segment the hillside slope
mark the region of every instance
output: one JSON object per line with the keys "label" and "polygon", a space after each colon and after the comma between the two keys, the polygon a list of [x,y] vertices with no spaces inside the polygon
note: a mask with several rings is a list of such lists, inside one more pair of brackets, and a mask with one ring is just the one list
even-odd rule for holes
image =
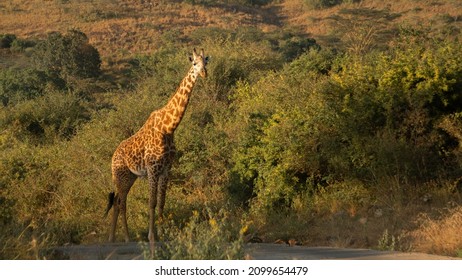
{"label": "hillside slope", "polygon": [[411,1],[407,0],[391,1],[364,0],[354,4],[343,4],[322,10],[310,8],[305,1],[297,0],[272,1],[264,6],[249,6],[226,4],[189,4],[195,1],[129,1],[115,0],[93,1],[66,1],[14,0],[0,5],[0,30],[4,33],[11,33],[21,37],[43,37],[47,32],[54,31],[64,32],[71,28],[78,28],[88,35],[91,43],[97,47],[103,57],[115,60],[136,54],[150,52],[158,46],[163,36],[176,36],[184,39],[197,29],[215,27],[227,29],[250,26],[268,32],[283,28],[294,29],[311,37],[323,44],[336,44],[349,39],[344,36],[361,36],[361,29],[372,29],[375,35],[385,34],[384,30],[391,32],[401,25],[407,24],[428,26],[431,31],[445,29],[448,34],[460,32],[462,25],[462,2],[450,0],[430,1]]}

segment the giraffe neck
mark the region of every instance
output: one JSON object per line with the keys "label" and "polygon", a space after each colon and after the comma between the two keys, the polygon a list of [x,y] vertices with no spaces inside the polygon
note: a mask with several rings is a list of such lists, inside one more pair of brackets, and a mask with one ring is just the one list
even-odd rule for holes
{"label": "giraffe neck", "polygon": [[194,86],[197,79],[197,75],[194,70],[192,66],[185,78],[183,79],[175,93],[161,111],[162,111],[162,119],[161,124],[160,131],[165,134],[172,134],[175,130],[181,121],[183,117],[187,107]]}

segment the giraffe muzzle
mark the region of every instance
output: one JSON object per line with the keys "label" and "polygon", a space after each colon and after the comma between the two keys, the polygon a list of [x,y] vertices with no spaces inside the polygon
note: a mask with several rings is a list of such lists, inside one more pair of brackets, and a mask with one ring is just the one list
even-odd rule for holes
{"label": "giraffe muzzle", "polygon": [[200,76],[203,78],[206,78],[207,76],[207,71],[208,70],[204,69],[200,72]]}

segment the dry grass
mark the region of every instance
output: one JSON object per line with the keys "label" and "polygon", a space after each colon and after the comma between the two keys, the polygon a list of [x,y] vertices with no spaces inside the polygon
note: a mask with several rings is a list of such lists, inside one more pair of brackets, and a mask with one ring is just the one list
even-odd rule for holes
{"label": "dry grass", "polygon": [[0,22],[0,30],[4,33],[12,33],[22,37],[43,37],[47,32],[56,31],[65,32],[70,28],[78,28],[88,35],[92,44],[96,46],[104,58],[114,60],[119,60],[138,54],[150,52],[158,47],[162,35],[176,30],[180,36],[185,36],[195,29],[203,27],[219,27],[231,29],[241,26],[256,25],[263,26],[268,25],[263,17],[268,14],[256,8],[234,9],[223,6],[206,7],[198,5],[192,5],[178,1],[138,1],[116,0],[93,1],[33,0],[10,0],[0,5],[0,14],[2,18]]}
{"label": "dry grass", "polygon": [[[349,48],[366,48],[387,42],[386,37],[400,25],[406,23],[430,26],[434,29],[447,28],[449,33],[462,28],[462,4],[457,1],[445,0],[437,1],[415,1],[403,0],[387,2],[372,0],[364,0],[354,4],[343,4],[327,9],[314,11],[307,9],[302,0],[294,0],[276,1],[264,7],[240,7],[221,5],[206,6],[189,4],[182,1],[166,1],[104,0],[100,1],[80,0],[75,1],[59,0],[9,0],[0,2],[0,29],[2,33],[12,33],[24,38],[33,37],[43,38],[48,32],[57,31],[64,33],[71,28],[77,28],[86,33],[91,42],[99,51],[103,59],[103,69],[118,73],[123,72],[128,66],[126,61],[135,55],[151,53],[161,45],[163,40],[186,41],[189,35],[196,30],[205,27],[216,27],[230,29],[247,26],[254,26],[266,32],[274,31],[282,28],[293,28],[314,38],[323,45],[337,46],[341,44],[349,44]],[[355,42],[351,37],[363,36],[362,42]],[[366,20],[367,26],[362,25],[362,20]],[[392,19],[386,16],[395,15]]]}
{"label": "dry grass", "polygon": [[[10,0],[0,3],[0,30],[4,33],[12,33],[22,37],[43,37],[47,32],[56,31],[65,32],[70,28],[79,28],[89,36],[90,42],[98,48],[106,62],[119,61],[137,54],[150,52],[158,47],[163,35],[173,31],[177,32],[180,38],[185,38],[194,30],[204,27],[218,27],[230,29],[245,26],[255,26],[265,31],[275,30],[283,26],[294,27],[324,43],[328,43],[332,36],[341,31],[338,24],[339,19],[345,16],[345,10],[370,11],[383,11],[382,15],[393,14],[398,15],[387,21],[391,29],[402,23],[430,25],[437,29],[442,22],[462,28],[462,4],[457,1],[446,0],[436,1],[411,1],[407,0],[389,1],[363,0],[356,4],[344,4],[322,10],[308,10],[301,0],[293,0],[277,1],[265,7],[232,7],[224,5],[205,6],[188,4],[181,1],[140,1],[114,0],[92,1],[81,0],[77,1],[55,0]],[[380,20],[380,15],[376,14],[377,20]]]}
{"label": "dry grass", "polygon": [[9,0],[0,2],[0,29],[2,33],[11,33],[20,38],[44,38],[48,32],[57,31],[65,34],[70,28],[76,28],[82,31],[88,36],[90,43],[98,49],[102,59],[102,69],[109,76],[123,84],[127,83],[124,73],[131,67],[129,60],[138,55],[152,53],[166,42],[183,41],[186,45],[188,36],[197,29],[208,27],[214,27],[230,29],[247,26],[257,26],[263,30],[273,30],[277,27],[273,22],[271,9],[246,7],[237,9],[224,6],[216,6],[206,7],[199,5],[193,5],[179,1],[166,1],[104,0],[100,1],[80,0],[73,1],[61,0]]}
{"label": "dry grass", "polygon": [[[326,45],[335,45],[338,39],[343,40],[343,35],[350,36],[349,31],[355,32],[355,30],[349,30],[353,27],[366,28],[368,24],[380,25],[380,21],[386,21],[386,27],[379,27],[383,31],[392,31],[402,25],[416,25],[429,27],[430,29],[439,33],[444,28],[451,32],[449,26],[459,29],[462,27],[462,2],[450,0],[432,1],[428,0],[424,1],[399,0],[393,1],[363,0],[356,3],[347,3],[321,10],[314,10],[310,9],[299,0],[285,0],[278,6],[286,19],[286,24],[297,27],[305,33],[313,37],[319,42]],[[346,20],[350,22],[347,29],[341,27],[341,23]],[[361,21],[367,25],[361,25]],[[371,10],[375,15],[371,14]]]}
{"label": "dry grass", "polygon": [[443,255],[462,257],[462,237],[461,233],[462,225],[462,205],[456,208],[448,210],[439,217],[434,218],[427,214],[421,215],[418,220],[420,224],[419,228],[409,233],[409,235],[412,240],[413,249],[417,251],[430,253],[434,254]]}
{"label": "dry grass", "polygon": [[[254,235],[259,237],[265,242],[285,241],[293,239],[306,246],[328,246],[345,248],[349,247],[399,251],[412,251],[424,253],[462,257],[462,237],[460,233],[462,226],[462,209],[460,197],[455,196],[453,186],[447,182],[433,183],[419,188],[389,178],[373,188],[367,188],[371,191],[364,194],[365,189],[354,182],[346,183],[345,188],[334,187],[326,189],[314,195],[312,199],[300,200],[299,207],[295,207],[292,212],[274,213],[266,217],[253,214],[249,216],[252,225],[249,231]],[[440,209],[446,209],[443,215]],[[415,189],[422,189],[418,193]]]}

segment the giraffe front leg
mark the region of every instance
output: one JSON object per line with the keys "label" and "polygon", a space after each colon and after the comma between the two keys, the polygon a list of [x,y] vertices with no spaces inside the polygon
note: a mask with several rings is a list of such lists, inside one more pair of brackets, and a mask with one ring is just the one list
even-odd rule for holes
{"label": "giraffe front leg", "polygon": [[154,242],[156,233],[155,230],[155,210],[157,202],[157,190],[154,188],[150,187],[149,207],[149,229],[148,238],[150,242]]}
{"label": "giraffe front leg", "polygon": [[163,212],[166,200],[166,195],[168,184],[168,179],[170,167],[170,165],[167,165],[159,179],[158,187],[157,204],[159,208],[158,209],[158,218],[160,223],[162,223],[164,216],[163,217]]}
{"label": "giraffe front leg", "polygon": [[157,173],[154,167],[149,169],[148,168],[148,173],[149,189],[150,193],[149,194],[149,228],[148,237],[150,245],[151,253],[152,257],[154,255],[155,237],[156,233],[155,228],[155,210],[157,203],[157,193],[158,175],[158,171]]}
{"label": "giraffe front leg", "polygon": [[168,154],[167,155],[166,160],[164,164],[164,167],[160,176],[158,185],[158,195],[157,200],[158,198],[159,216],[159,223],[162,223],[164,218],[163,213],[164,208],[166,200],[166,195],[168,187],[168,183],[170,171],[174,157],[175,157],[176,151],[175,146],[172,139],[170,143],[170,150]]}

